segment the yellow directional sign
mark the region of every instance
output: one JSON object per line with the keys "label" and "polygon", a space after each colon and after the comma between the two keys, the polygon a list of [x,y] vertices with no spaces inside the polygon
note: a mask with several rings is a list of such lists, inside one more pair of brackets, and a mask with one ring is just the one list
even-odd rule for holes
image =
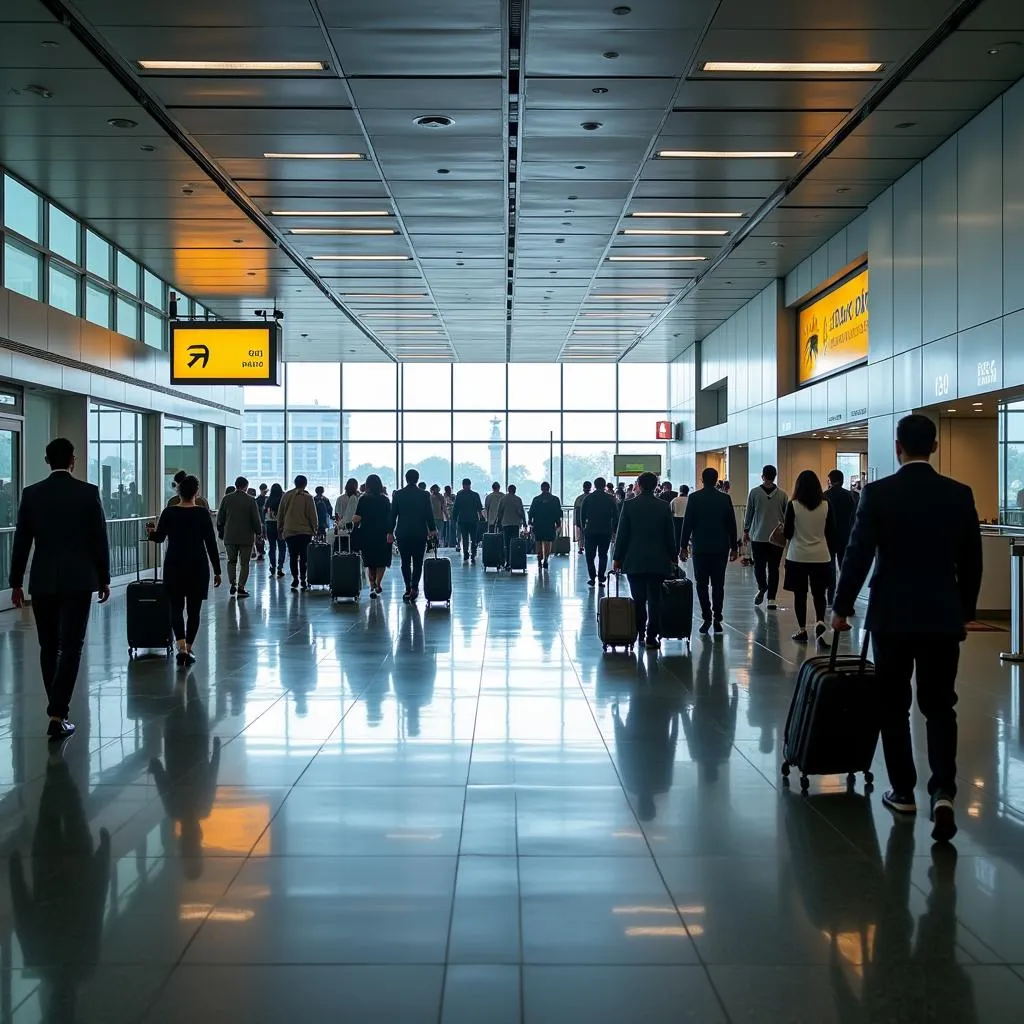
{"label": "yellow directional sign", "polygon": [[170,324],[171,384],[211,384],[278,385],[280,377],[280,329],[277,323],[264,323],[213,321],[177,321]]}

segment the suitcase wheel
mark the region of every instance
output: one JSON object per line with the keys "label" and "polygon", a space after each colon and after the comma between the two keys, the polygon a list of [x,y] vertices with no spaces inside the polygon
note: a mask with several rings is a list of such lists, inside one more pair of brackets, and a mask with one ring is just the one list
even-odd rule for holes
{"label": "suitcase wheel", "polygon": [[805,793],[809,790],[809,779],[807,775],[802,775],[800,781],[800,787],[802,792]]}
{"label": "suitcase wheel", "polygon": [[790,777],[790,766],[788,761],[784,761],[781,766],[781,773],[784,779]]}
{"label": "suitcase wheel", "polygon": [[873,784],[874,780],[874,776],[872,772],[868,771],[864,773],[864,777],[865,783],[869,785]]}
{"label": "suitcase wheel", "polygon": [[129,660],[133,660],[135,656],[135,649],[129,646],[128,651],[128,656]]}

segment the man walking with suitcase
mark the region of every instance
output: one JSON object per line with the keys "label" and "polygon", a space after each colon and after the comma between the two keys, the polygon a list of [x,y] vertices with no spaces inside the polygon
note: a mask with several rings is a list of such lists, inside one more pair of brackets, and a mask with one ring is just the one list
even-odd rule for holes
{"label": "man walking with suitcase", "polygon": [[728,563],[738,558],[738,538],[735,515],[731,500],[727,494],[717,489],[718,473],[713,467],[706,467],[702,474],[702,489],[689,496],[685,514],[680,543],[680,558],[685,561],[688,556],[687,549],[692,538],[695,582],[703,620],[699,632],[705,636],[713,629],[716,636],[723,634],[723,613],[725,577]]}
{"label": "man walking with suitcase", "polygon": [[41,674],[48,700],[48,741],[61,741],[73,735],[76,727],[68,721],[70,704],[75,687],[90,614],[92,594],[97,592],[102,605],[110,596],[110,560],[105,518],[97,486],[74,479],[75,455],[71,441],[60,437],[47,444],[45,457],[51,471],[48,478],[23,490],[13,542],[9,583],[15,608],[25,606],[23,583],[30,552],[34,549],[29,586],[40,648]]}
{"label": "man walking with suitcase", "polygon": [[836,589],[832,626],[835,631],[847,631],[854,604],[874,563],[865,627],[872,637],[884,757],[892,788],[883,795],[883,803],[897,814],[916,814],[916,778],[909,719],[915,670],[918,705],[926,720],[933,839],[948,842],[957,832],[953,803],[956,793],[957,697],[955,688],[960,644],[966,637],[966,623],[975,617],[982,572],[982,549],[978,517],[971,488],[939,475],[928,462],[937,448],[935,423],[926,417],[912,414],[899,421],[896,438],[898,472],[864,487]]}
{"label": "man walking with suitcase", "polygon": [[[583,539],[588,575],[588,585],[592,587],[598,582],[601,587],[605,587],[609,547],[618,524],[619,516],[618,503],[606,490],[604,479],[599,477],[594,482],[594,489],[581,504],[578,516]],[[595,567],[595,555],[599,560]]]}
{"label": "man walking with suitcase", "polygon": [[834,468],[828,475],[828,487],[823,493],[824,500],[828,503],[832,522],[833,546],[830,552],[832,559],[830,584],[827,591],[827,602],[833,604],[838,574],[841,570],[846,548],[848,544],[858,503],[858,496],[853,492],[844,488],[845,477],[843,472]]}
{"label": "man walking with suitcase", "polygon": [[452,518],[458,529],[457,547],[461,544],[464,564],[471,561],[475,565],[478,539],[478,527],[484,516],[484,507],[478,493],[472,490],[472,483],[468,477],[462,480],[462,488],[455,497],[452,509]]}
{"label": "man walking with suitcase", "polygon": [[250,594],[245,588],[248,579],[250,563],[254,542],[263,530],[257,499],[248,494],[248,480],[240,476],[235,483],[235,491],[222,499],[217,516],[217,530],[224,543],[230,594],[246,599]]}
{"label": "man walking with suitcase", "polygon": [[415,601],[418,596],[428,538],[436,535],[434,515],[429,494],[418,487],[419,473],[416,469],[410,469],[405,474],[406,486],[394,492],[392,498],[388,542],[393,543],[396,537],[401,559],[401,568],[406,587],[403,601]]}
{"label": "man walking with suitcase", "polygon": [[278,528],[288,547],[292,579],[291,590],[307,590],[307,561],[309,547],[320,526],[314,500],[307,490],[308,480],[304,475],[297,475],[293,489],[286,492],[282,498],[278,511]]}

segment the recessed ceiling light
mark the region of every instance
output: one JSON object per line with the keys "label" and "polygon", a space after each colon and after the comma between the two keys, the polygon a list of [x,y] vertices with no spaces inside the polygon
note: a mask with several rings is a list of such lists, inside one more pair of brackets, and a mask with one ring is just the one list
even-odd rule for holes
{"label": "recessed ceiling light", "polygon": [[621,233],[625,235],[661,235],[684,236],[722,236],[728,234],[727,229],[640,229],[626,228]]}
{"label": "recessed ceiling light", "polygon": [[584,311],[581,316],[601,319],[616,318],[630,318],[649,317],[653,315],[653,312],[638,311],[634,312],[588,311]]}
{"label": "recessed ceiling light", "polygon": [[604,59],[612,60],[617,59],[620,55],[618,51],[605,51],[602,55]]}
{"label": "recessed ceiling light", "polygon": [[592,294],[589,299],[598,300],[607,300],[618,301],[622,300],[652,302],[661,302],[667,300],[668,296],[664,295],[637,293],[624,293],[618,294],[612,293]]}
{"label": "recessed ceiling light", "polygon": [[574,169],[579,170],[581,170],[586,169],[586,165],[574,165]]}
{"label": "recessed ceiling light", "polygon": [[612,9],[612,13],[617,16],[625,16],[631,13],[632,8],[628,6],[618,6]]}
{"label": "recessed ceiling light", "polygon": [[60,44],[56,40],[50,39],[45,39],[40,42],[40,46],[44,48],[58,48]]}
{"label": "recessed ceiling light", "polygon": [[609,90],[605,87],[594,87],[591,91],[595,94],[600,95],[607,94]]}
{"label": "recessed ceiling light", "polygon": [[298,210],[272,210],[270,215],[280,217],[389,217],[393,216],[392,212],[387,210],[348,211],[344,210],[334,211]]}
{"label": "recessed ceiling light", "polygon": [[751,62],[737,61],[706,61],[701,68],[704,72],[748,73],[847,73],[867,74],[879,72],[885,66],[880,62],[837,61],[782,62],[762,61]]}
{"label": "recessed ceiling light", "polygon": [[418,126],[434,129],[447,127],[453,125],[453,118],[446,115],[425,115],[414,118],[414,123]]}
{"label": "recessed ceiling light", "polygon": [[107,124],[112,127],[120,129],[132,129],[138,126],[138,122],[129,118],[115,117],[107,120]]}
{"label": "recessed ceiling light", "polygon": [[958,411],[954,408],[946,409],[947,413],[955,413]]}
{"label": "recessed ceiling light", "polygon": [[711,158],[734,159],[783,159],[794,158],[800,155],[800,151],[740,150],[731,151],[723,150],[664,150],[657,153],[657,157],[667,159],[702,159]]}
{"label": "recessed ceiling light", "polygon": [[780,248],[784,248],[786,243],[776,240],[774,240],[769,243],[771,247]]}
{"label": "recessed ceiling light", "polygon": [[851,188],[846,186],[841,186],[836,188],[836,194],[842,194],[847,193],[851,191]]}
{"label": "recessed ceiling light", "polygon": [[658,211],[633,211],[627,216],[635,218],[727,218],[738,219],[745,215],[741,212],[712,212],[694,211],[680,212]]}
{"label": "recessed ceiling light", "polygon": [[693,262],[704,261],[708,257],[693,255],[612,255],[607,257],[609,261],[620,262],[662,262],[666,261],[677,262]]}
{"label": "recessed ceiling light", "polygon": [[174,60],[161,60],[143,59],[137,61],[138,66],[144,70],[221,71],[261,71],[265,72],[284,71],[324,71],[328,66],[322,61],[238,61]]}
{"label": "recessed ceiling light", "polygon": [[411,259],[411,256],[405,255],[373,255],[369,254],[361,255],[340,254],[338,255],[315,255],[310,257],[311,260],[318,261],[407,261]]}
{"label": "recessed ceiling light", "polygon": [[356,298],[375,299],[384,299],[415,300],[424,299],[427,297],[425,293],[344,293],[344,297],[350,299]]}
{"label": "recessed ceiling light", "polygon": [[973,401],[972,406],[976,407],[983,406],[984,402],[974,402]]}
{"label": "recessed ceiling light", "polygon": [[353,152],[264,152],[264,158],[269,159],[337,160],[365,160],[365,154]]}
{"label": "recessed ceiling light", "polygon": [[580,127],[587,131],[596,131],[602,127],[602,123],[593,121],[586,122],[582,122]]}
{"label": "recessed ceiling light", "polygon": [[233,243],[239,245],[244,244],[244,239],[240,238],[234,238],[236,239],[232,239]]}
{"label": "recessed ceiling light", "polygon": [[446,168],[438,168],[436,171],[437,174],[446,175],[450,173],[450,169]]}
{"label": "recessed ceiling light", "polygon": [[359,314],[362,319],[434,319],[435,313],[374,313]]}
{"label": "recessed ceiling light", "polygon": [[145,152],[151,153],[156,151],[156,147],[150,144],[144,144],[139,147],[140,151]]}
{"label": "recessed ceiling light", "polygon": [[917,122],[913,121],[905,121],[894,124],[895,129],[905,129],[913,127],[917,125]]}
{"label": "recessed ceiling light", "polygon": [[301,227],[289,229],[288,233],[294,235],[393,235],[397,233],[395,229],[387,228],[310,228]]}

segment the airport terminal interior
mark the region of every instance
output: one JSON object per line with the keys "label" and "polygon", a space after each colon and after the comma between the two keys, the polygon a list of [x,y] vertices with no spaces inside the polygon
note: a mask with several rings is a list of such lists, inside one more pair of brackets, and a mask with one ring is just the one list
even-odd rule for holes
{"label": "airport terminal interior", "polygon": [[[1024,652],[1024,6],[1019,0],[860,0],[856,3],[714,0],[3,0],[0,20],[0,1021],[22,1024],[341,1021],[372,1024],[1019,1024],[1024,1018],[1024,725],[1019,664]],[[753,570],[741,561],[728,567],[723,631],[645,648],[602,650],[596,609],[627,580],[592,588],[572,533],[572,505],[586,479],[631,485],[642,468],[692,489],[709,466],[727,483],[737,521],[768,463],[788,492],[801,472],[841,470],[854,491],[896,472],[895,426],[909,412],[936,424],[935,469],[972,487],[982,529],[982,592],[960,654],[957,837],[933,846],[922,780],[916,820],[894,816],[879,799],[889,784],[879,746],[872,787],[844,776],[782,777],[786,721],[799,665],[816,647],[794,643],[793,593],[756,606]],[[414,467],[428,485],[516,486],[527,507],[546,481],[565,508],[570,551],[516,573],[490,570],[441,544],[454,576],[450,605],[405,601],[397,556],[378,593],[337,601],[321,586],[298,590],[255,559],[246,597],[212,588],[190,666],[157,649],[129,656],[127,585],[160,571],[158,547],[141,539],[173,494],[175,473],[194,475],[213,510],[240,473],[256,488],[304,476],[330,498],[376,474],[390,493]],[[48,476],[43,449],[56,436],[76,446],[75,475],[99,488],[114,578],[110,602],[93,604],[66,744],[50,743],[33,608],[11,607],[13,537],[23,490]],[[913,713],[918,773],[927,776],[924,724]],[[865,591],[843,646],[861,644]]]}

